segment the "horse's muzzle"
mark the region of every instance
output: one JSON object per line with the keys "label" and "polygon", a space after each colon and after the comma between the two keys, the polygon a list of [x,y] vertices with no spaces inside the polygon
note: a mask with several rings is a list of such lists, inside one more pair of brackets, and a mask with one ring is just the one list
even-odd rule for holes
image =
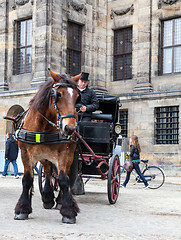
{"label": "horse's muzzle", "polygon": [[65,125],[64,132],[65,135],[70,136],[73,134],[76,129],[76,127],[73,127],[73,128],[68,125]]}

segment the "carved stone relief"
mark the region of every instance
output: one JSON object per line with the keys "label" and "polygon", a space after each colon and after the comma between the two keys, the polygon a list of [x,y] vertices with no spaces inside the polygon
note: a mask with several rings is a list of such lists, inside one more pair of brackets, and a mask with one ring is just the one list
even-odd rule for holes
{"label": "carved stone relief", "polygon": [[70,8],[70,5],[74,10],[79,12],[80,11],[84,11],[85,16],[87,13],[87,7],[86,9],[85,4],[82,4],[72,0],[67,0],[68,7]]}
{"label": "carved stone relief", "polygon": [[18,5],[24,5],[30,1],[28,0],[17,0],[14,2]]}
{"label": "carved stone relief", "polygon": [[115,15],[120,16],[127,14],[129,11],[132,16],[134,12],[134,5],[133,4],[129,7],[124,9],[118,10],[111,10],[111,14],[110,15],[111,19],[113,19]]}
{"label": "carved stone relief", "polygon": [[175,4],[177,1],[180,1],[178,0],[159,0],[158,7],[159,8],[161,8],[164,4],[171,5]]}
{"label": "carved stone relief", "polygon": [[[22,6],[29,2],[30,0],[15,0],[15,2],[12,8],[15,9],[16,9],[16,6]],[[31,3],[33,6],[34,1],[35,0],[31,0]]]}

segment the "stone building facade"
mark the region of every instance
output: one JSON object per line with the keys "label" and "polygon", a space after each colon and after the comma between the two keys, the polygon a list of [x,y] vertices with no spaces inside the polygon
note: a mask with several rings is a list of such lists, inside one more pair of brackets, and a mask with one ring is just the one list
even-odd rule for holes
{"label": "stone building facade", "polygon": [[[0,135],[6,134],[12,127],[8,121],[3,120],[3,115],[15,116],[28,108],[28,103],[39,87],[49,76],[48,67],[58,73],[66,73],[71,68],[71,64],[76,65],[75,60],[67,60],[69,40],[69,28],[72,23],[81,28],[81,34],[76,35],[81,44],[81,49],[76,50],[79,57],[80,65],[77,69],[90,73],[90,85],[98,92],[120,95],[120,114],[126,140],[133,134],[138,135],[142,149],[142,158],[149,159],[154,163],[161,165],[168,169],[179,170],[181,162],[181,144],[180,125],[181,113],[180,109],[181,93],[181,0],[93,0],[18,0],[0,0],[0,90]],[[26,32],[28,27],[29,29],[31,43],[23,48],[22,30]],[[29,19],[31,24],[19,31],[18,25],[24,21],[28,24]],[[24,66],[20,59],[26,55],[25,63],[27,71],[24,71]]]}

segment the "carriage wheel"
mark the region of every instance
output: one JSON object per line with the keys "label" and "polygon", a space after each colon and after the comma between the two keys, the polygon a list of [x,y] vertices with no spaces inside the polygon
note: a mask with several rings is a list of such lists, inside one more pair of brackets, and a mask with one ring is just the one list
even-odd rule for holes
{"label": "carriage wheel", "polygon": [[119,156],[115,154],[116,155],[113,155],[110,161],[110,163],[108,175],[108,197],[110,204],[115,204],[117,200],[119,192],[120,178],[120,163]]}
{"label": "carriage wheel", "polygon": [[[38,179],[39,190],[42,195],[42,193],[44,188],[45,180],[45,175],[43,170],[43,166],[40,162],[39,170]],[[58,175],[56,167],[53,165],[51,180],[51,185],[53,189],[53,191],[58,191],[58,187],[60,186],[58,186],[57,175]]]}
{"label": "carriage wheel", "polygon": [[45,175],[43,170],[43,166],[40,162],[39,170],[38,179],[39,190],[41,194],[42,194],[44,186],[45,179]]}

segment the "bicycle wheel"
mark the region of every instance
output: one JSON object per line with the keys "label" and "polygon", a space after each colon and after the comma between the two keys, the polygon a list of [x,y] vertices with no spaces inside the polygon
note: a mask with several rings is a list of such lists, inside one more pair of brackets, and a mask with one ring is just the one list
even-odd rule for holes
{"label": "bicycle wheel", "polygon": [[165,180],[165,175],[163,171],[160,167],[154,166],[148,166],[148,168],[143,171],[143,174],[147,181],[148,181],[149,187],[151,189],[156,189],[160,188],[163,184]]}

